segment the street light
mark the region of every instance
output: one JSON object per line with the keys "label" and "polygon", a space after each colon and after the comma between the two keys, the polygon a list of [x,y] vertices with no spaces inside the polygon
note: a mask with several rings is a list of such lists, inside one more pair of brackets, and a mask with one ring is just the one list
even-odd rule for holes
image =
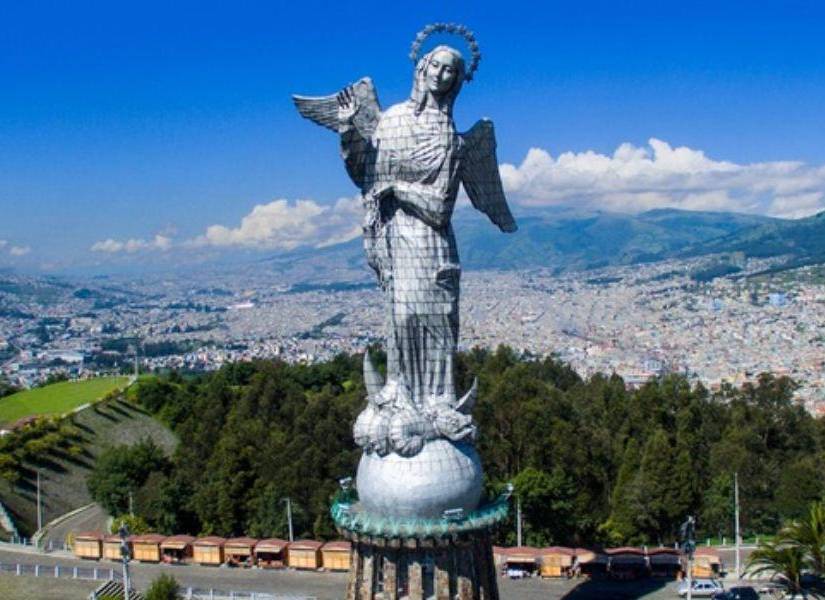
{"label": "street light", "polygon": [[120,527],[118,533],[121,540],[121,544],[120,548],[123,567],[124,593],[124,599],[129,600],[130,592],[130,586],[128,566],[130,558],[130,551],[128,545],[129,528],[124,522]]}
{"label": "street light", "polygon": [[287,509],[288,531],[289,533],[289,541],[292,542],[294,541],[293,534],[293,527],[291,505],[291,498],[287,497],[281,500],[286,503]]}
{"label": "street light", "polygon": [[688,558],[687,567],[687,600],[692,600],[692,575],[693,557],[696,545],[695,542],[695,520],[693,516],[688,516],[686,521],[680,526],[680,536],[682,540],[682,549]]}

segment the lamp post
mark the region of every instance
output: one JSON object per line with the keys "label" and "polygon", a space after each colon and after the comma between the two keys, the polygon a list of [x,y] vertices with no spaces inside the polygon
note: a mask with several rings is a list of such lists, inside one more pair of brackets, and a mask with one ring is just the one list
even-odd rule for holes
{"label": "lamp post", "polygon": [[681,525],[680,530],[682,541],[682,548],[687,557],[687,599],[692,600],[692,576],[693,556],[695,549],[695,520],[693,516],[688,516],[686,521]]}
{"label": "lamp post", "polygon": [[128,565],[130,558],[130,551],[128,545],[128,541],[129,531],[128,527],[124,522],[119,529],[118,533],[121,539],[121,548],[120,546],[123,569],[124,593],[124,600],[129,600],[130,592],[130,585]]}
{"label": "lamp post", "polygon": [[282,500],[286,503],[287,511],[288,530],[289,536],[289,541],[292,542],[294,541],[293,532],[293,526],[291,506],[291,500],[288,496]]}

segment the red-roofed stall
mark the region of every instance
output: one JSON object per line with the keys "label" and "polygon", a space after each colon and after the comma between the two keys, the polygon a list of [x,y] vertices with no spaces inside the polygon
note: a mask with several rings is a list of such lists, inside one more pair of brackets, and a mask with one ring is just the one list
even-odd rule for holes
{"label": "red-roofed stall", "polygon": [[[103,536],[102,543],[102,557],[109,560],[116,561],[122,561],[121,548],[121,538],[116,534]],[[131,535],[127,540],[127,546],[129,546],[131,551]]]}
{"label": "red-roofed stall", "polygon": [[196,537],[185,535],[176,535],[166,538],[160,545],[162,557],[161,558],[164,563],[179,563],[187,561],[191,559],[193,555],[192,543],[195,541]]}
{"label": "red-roofed stall", "polygon": [[288,566],[298,569],[311,569],[315,570],[321,567],[321,557],[320,550],[323,544],[320,542],[312,540],[299,540],[289,544],[288,549]]}
{"label": "red-roofed stall", "polygon": [[254,549],[255,558],[257,565],[263,568],[278,568],[286,566],[287,562],[287,548],[289,543],[285,540],[274,538],[260,540]]}
{"label": "red-roofed stall", "polygon": [[248,537],[229,538],[224,545],[224,556],[226,563],[234,565],[251,567],[254,563],[254,549],[259,540]]}
{"label": "red-roofed stall", "polygon": [[720,576],[722,569],[722,563],[719,552],[715,548],[709,547],[697,547],[694,553],[693,572],[693,578],[716,578]]}
{"label": "red-roofed stall", "polygon": [[664,547],[660,548],[648,549],[647,555],[650,572],[652,576],[672,579],[676,579],[682,571],[681,558],[681,554],[677,549],[671,548]]}
{"label": "red-roofed stall", "polygon": [[605,552],[582,548],[577,548],[575,551],[575,557],[573,571],[575,575],[584,576],[590,578],[597,578],[605,576],[607,572],[609,562],[609,558]]}
{"label": "red-roofed stall", "polygon": [[101,558],[102,554],[102,534],[95,532],[81,532],[74,536],[73,550],[76,557],[84,559],[92,559],[97,560]]}
{"label": "red-roofed stall", "polygon": [[323,569],[332,570],[349,571],[351,560],[351,543],[347,541],[333,541],[325,544],[321,547],[322,561]]}
{"label": "red-roofed stall", "polygon": [[224,549],[225,539],[217,536],[209,536],[196,539],[192,544],[193,552],[193,562],[203,565],[221,565],[224,560]]}
{"label": "red-roofed stall", "polygon": [[645,552],[642,548],[632,547],[621,547],[606,550],[609,560],[609,570],[610,576],[619,579],[628,580],[640,578],[648,574],[648,566]]}
{"label": "red-roofed stall", "polygon": [[531,576],[537,572],[539,561],[539,551],[535,548],[522,546],[520,547],[510,547],[505,550],[504,569],[507,576],[513,578],[519,578],[527,576]]}
{"label": "red-roofed stall", "polygon": [[140,562],[160,562],[161,558],[160,544],[168,537],[158,534],[144,534],[131,537],[132,549],[132,558]]}
{"label": "red-roofed stall", "polygon": [[575,556],[575,551],[571,548],[556,546],[539,549],[538,553],[541,577],[568,577],[572,575],[572,569]]}

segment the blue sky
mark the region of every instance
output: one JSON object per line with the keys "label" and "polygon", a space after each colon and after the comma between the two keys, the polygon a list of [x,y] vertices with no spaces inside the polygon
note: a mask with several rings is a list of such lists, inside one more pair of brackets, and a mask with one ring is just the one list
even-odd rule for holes
{"label": "blue sky", "polygon": [[460,130],[486,115],[496,123],[502,172],[511,202],[517,206],[556,204],[632,212],[660,206],[736,210],[796,218],[825,208],[825,38],[821,31],[825,9],[820,2],[679,2],[393,3],[386,2],[332,3],[308,2],[195,3],[4,3],[0,32],[0,265],[56,269],[79,264],[106,266],[120,262],[176,261],[183,255],[284,249],[297,242],[284,239],[283,223],[309,223],[311,234],[297,243],[318,244],[347,233],[358,219],[354,191],[339,161],[334,135],[296,116],[289,94],[326,94],[366,74],[373,77],[385,106],[405,99],[410,87],[409,45],[418,29],[430,21],[462,21],[476,32],[484,57],[476,79],[463,90],[454,115]]}

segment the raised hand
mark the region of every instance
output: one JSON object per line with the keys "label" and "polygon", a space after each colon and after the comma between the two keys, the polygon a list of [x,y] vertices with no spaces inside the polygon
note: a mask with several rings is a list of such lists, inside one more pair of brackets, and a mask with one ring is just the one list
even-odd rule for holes
{"label": "raised hand", "polygon": [[337,94],[336,98],[338,103],[338,111],[339,121],[344,122],[350,121],[359,108],[355,94],[352,86],[348,86]]}

